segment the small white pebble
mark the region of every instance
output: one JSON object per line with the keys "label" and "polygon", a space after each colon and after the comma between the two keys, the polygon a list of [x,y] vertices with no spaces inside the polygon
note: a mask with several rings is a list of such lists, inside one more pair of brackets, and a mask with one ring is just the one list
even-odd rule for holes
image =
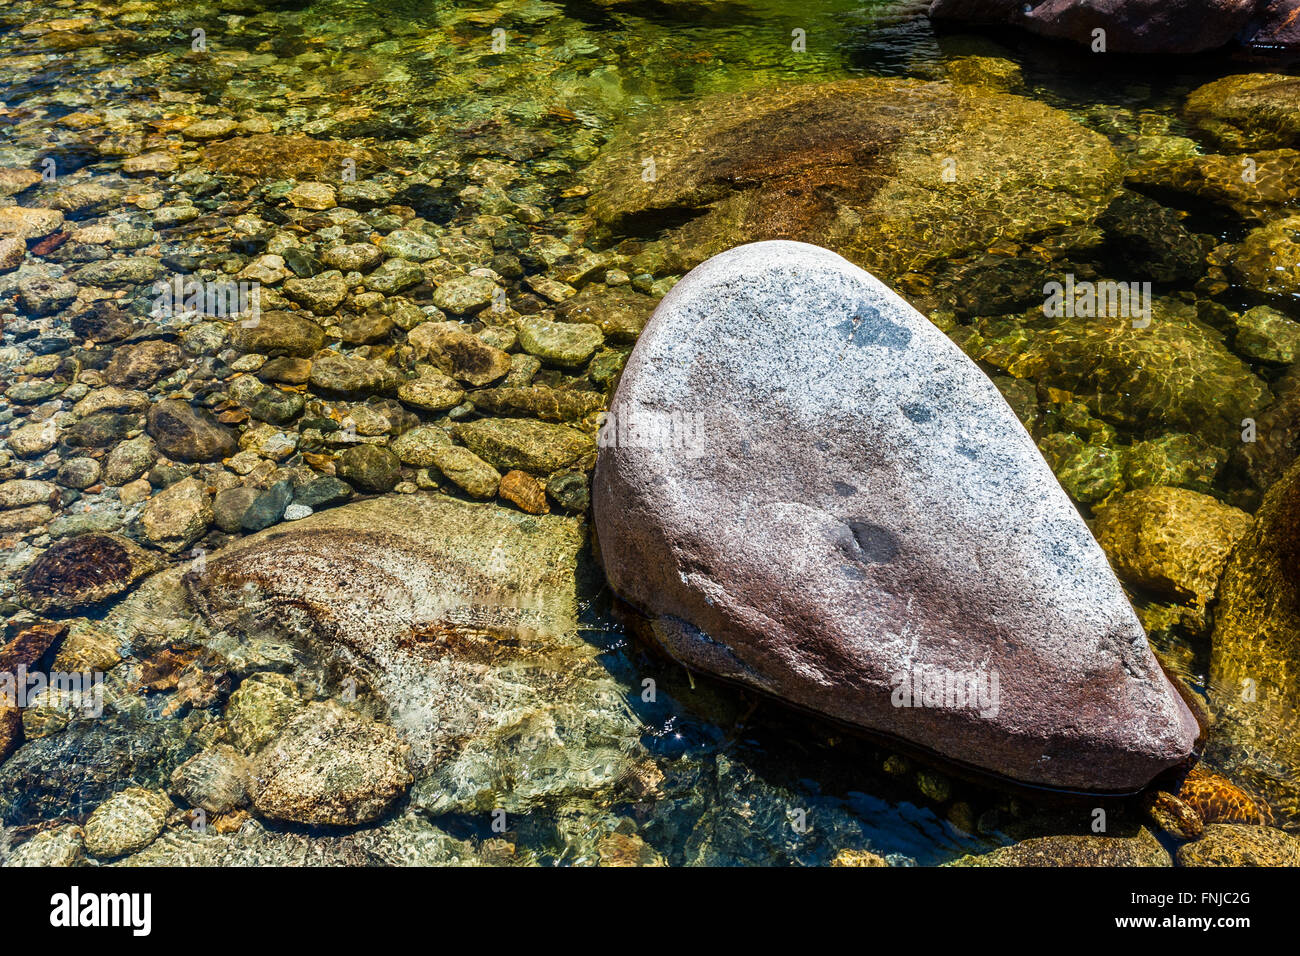
{"label": "small white pebble", "polygon": [[299,504],[291,504],[285,508],[284,519],[290,521],[302,519],[312,514],[313,510],[310,506]]}

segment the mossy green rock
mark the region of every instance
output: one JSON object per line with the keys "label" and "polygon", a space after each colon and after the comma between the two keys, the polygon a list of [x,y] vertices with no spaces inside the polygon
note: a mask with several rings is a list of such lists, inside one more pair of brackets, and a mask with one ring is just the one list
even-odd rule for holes
{"label": "mossy green rock", "polygon": [[1070,835],[1052,836],[1030,839],[980,855],[967,855],[946,865],[953,866],[1000,867],[1165,867],[1173,865],[1170,857],[1151,832],[1144,827],[1135,837],[1074,836]]}
{"label": "mossy green rock", "polygon": [[1228,448],[1238,441],[1242,420],[1265,407],[1272,398],[1265,383],[1253,374],[1246,364],[1227,349],[1221,333],[1197,320],[1195,307],[1174,298],[1156,298],[1148,327],[1134,329],[1131,319],[1086,317],[1052,319],[1035,310],[1018,319],[990,320],[979,325],[984,339],[979,356],[1013,375],[1068,390],[1104,420],[1131,428],[1149,427],[1153,421],[1163,422],[1166,428],[1195,434],[1218,447]]}
{"label": "mossy green rock", "polygon": [[566,426],[521,419],[506,419],[490,418],[459,425],[455,430],[456,438],[480,457],[501,470],[518,469],[541,475],[549,474],[596,450],[593,436]]}
{"label": "mossy green rock", "polygon": [[1053,433],[1039,442],[1039,447],[1060,483],[1074,501],[1085,504],[1102,501],[1121,487],[1123,458],[1119,451],[1105,445],[1087,443],[1076,435],[1068,433]]}
{"label": "mossy green rock", "polygon": [[1300,324],[1268,306],[1257,306],[1244,312],[1238,321],[1234,347],[1239,354],[1256,361],[1290,365],[1300,354]]}
{"label": "mossy green rock", "polygon": [[399,480],[401,463],[393,452],[380,446],[369,444],[360,444],[347,449],[339,456],[336,466],[338,475],[360,490],[380,493],[390,491]]}
{"label": "mossy green rock", "polygon": [[1300,867],[1300,839],[1283,830],[1265,826],[1233,824],[1210,824],[1199,839],[1179,847],[1176,857],[1180,866],[1197,867]]}
{"label": "mossy green rock", "polygon": [[1124,451],[1124,481],[1127,487],[1133,489],[1155,486],[1177,486],[1203,492],[1210,491],[1216,476],[1226,460],[1226,453],[1194,435],[1174,432],[1148,441],[1136,442]]}
{"label": "mossy green rock", "polygon": [[1231,257],[1230,266],[1233,275],[1251,291],[1273,295],[1300,295],[1300,215],[1272,222],[1249,233]]}
{"label": "mossy green rock", "polygon": [[392,442],[391,449],[404,464],[419,468],[426,468],[435,464],[434,451],[452,444],[452,439],[445,429],[438,426],[429,425],[416,427],[404,433]]}
{"label": "mossy green rock", "polygon": [[473,497],[487,499],[495,496],[501,479],[501,473],[467,448],[456,445],[445,445],[431,450],[432,463],[448,479]]}
{"label": "mossy green rock", "polygon": [[1251,515],[1209,496],[1183,488],[1153,487],[1128,492],[1098,508],[1092,531],[1119,575],[1126,581],[1149,589],[1165,597],[1195,600],[1203,607],[1213,598],[1222,569],[1233,547],[1251,525]]}
{"label": "mossy green rock", "polygon": [[536,417],[544,421],[559,422],[580,420],[600,407],[603,401],[602,396],[593,392],[552,388],[545,386],[531,386],[522,388],[489,388],[476,391],[470,396],[470,400],[478,411],[493,415]]}
{"label": "mossy green rock", "polygon": [[[1110,201],[1121,178],[1120,161],[1105,138],[1076,124],[1064,113],[1026,98],[941,82],[876,78],[787,87],[717,96],[681,107],[657,111],[639,126],[616,136],[589,170],[590,211],[613,235],[665,224],[677,267],[688,268],[742,240],[798,239],[829,247],[885,279],[984,248],[994,241],[1036,236],[1092,221]],[[645,157],[654,157],[654,176],[643,176]]]}
{"label": "mossy green rock", "polygon": [[555,322],[537,318],[525,318],[519,324],[518,333],[521,347],[528,353],[553,364],[570,366],[583,364],[603,343],[603,335],[597,325],[567,322]]}
{"label": "mossy green rock", "polygon": [[1188,119],[1223,146],[1232,149],[1268,149],[1300,145],[1300,77],[1266,73],[1250,73],[1226,77],[1200,87],[1188,96],[1184,112]]}

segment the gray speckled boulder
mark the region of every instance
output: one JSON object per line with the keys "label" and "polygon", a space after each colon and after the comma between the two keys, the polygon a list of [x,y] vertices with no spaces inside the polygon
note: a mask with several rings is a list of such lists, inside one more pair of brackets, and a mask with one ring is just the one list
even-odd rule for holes
{"label": "gray speckled boulder", "polygon": [[[1199,731],[1194,718],[1164,675],[1103,553],[996,387],[944,335],[876,279],[827,249],[776,240],[747,245],[716,256],[689,274],[662,300],[630,358],[603,431],[594,484],[594,512],[602,558],[613,590],[655,619],[655,637],[687,665],[764,690],[804,708],[927,748],[953,760],[1032,784],[1095,790],[1133,790],[1190,754]],[[996,707],[895,706],[891,698],[902,677],[946,674],[998,675]]]}

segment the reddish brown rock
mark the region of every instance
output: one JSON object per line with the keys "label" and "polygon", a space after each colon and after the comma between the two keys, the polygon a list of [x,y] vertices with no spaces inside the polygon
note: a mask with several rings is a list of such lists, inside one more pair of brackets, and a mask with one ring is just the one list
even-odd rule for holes
{"label": "reddish brown rock", "polygon": [[43,553],[27,570],[18,590],[18,596],[23,605],[38,613],[59,615],[70,613],[75,609],[92,605],[125,591],[144,575],[159,568],[160,562],[129,539],[114,534],[90,533],[60,541]]}
{"label": "reddish brown rock", "polygon": [[549,510],[543,485],[535,478],[523,471],[513,470],[506,473],[501,479],[498,490],[500,496],[518,506],[521,510],[533,514],[547,514]]}
{"label": "reddish brown rock", "polygon": [[1194,54],[1227,46],[1240,34],[1249,45],[1294,41],[1294,28],[1288,26],[1295,0],[1183,0],[1044,0],[1032,4],[1017,0],[934,0],[928,12],[933,20],[992,25],[1012,25],[1042,36],[1067,40],[1092,48],[1095,29],[1105,30],[1106,52]]}

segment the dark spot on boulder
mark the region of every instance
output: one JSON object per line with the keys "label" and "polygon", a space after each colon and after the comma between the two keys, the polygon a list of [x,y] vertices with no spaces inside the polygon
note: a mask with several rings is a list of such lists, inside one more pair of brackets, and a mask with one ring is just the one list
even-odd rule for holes
{"label": "dark spot on boulder", "polygon": [[889,321],[877,312],[870,310],[864,310],[836,326],[837,330],[849,336],[851,343],[858,347],[875,346],[896,350],[907,348],[912,336],[911,331],[903,326]]}
{"label": "dark spot on boulder", "polygon": [[850,520],[849,528],[863,556],[868,562],[877,564],[891,562],[901,550],[901,544],[897,536],[885,528],[870,522],[859,520]]}
{"label": "dark spot on boulder", "polygon": [[832,483],[836,494],[845,497],[851,496],[857,492],[857,488],[853,485],[840,481],[836,481]]}
{"label": "dark spot on boulder", "polygon": [[921,424],[931,421],[934,417],[932,411],[926,406],[919,404],[909,404],[902,407],[903,414],[910,420],[915,423]]}

